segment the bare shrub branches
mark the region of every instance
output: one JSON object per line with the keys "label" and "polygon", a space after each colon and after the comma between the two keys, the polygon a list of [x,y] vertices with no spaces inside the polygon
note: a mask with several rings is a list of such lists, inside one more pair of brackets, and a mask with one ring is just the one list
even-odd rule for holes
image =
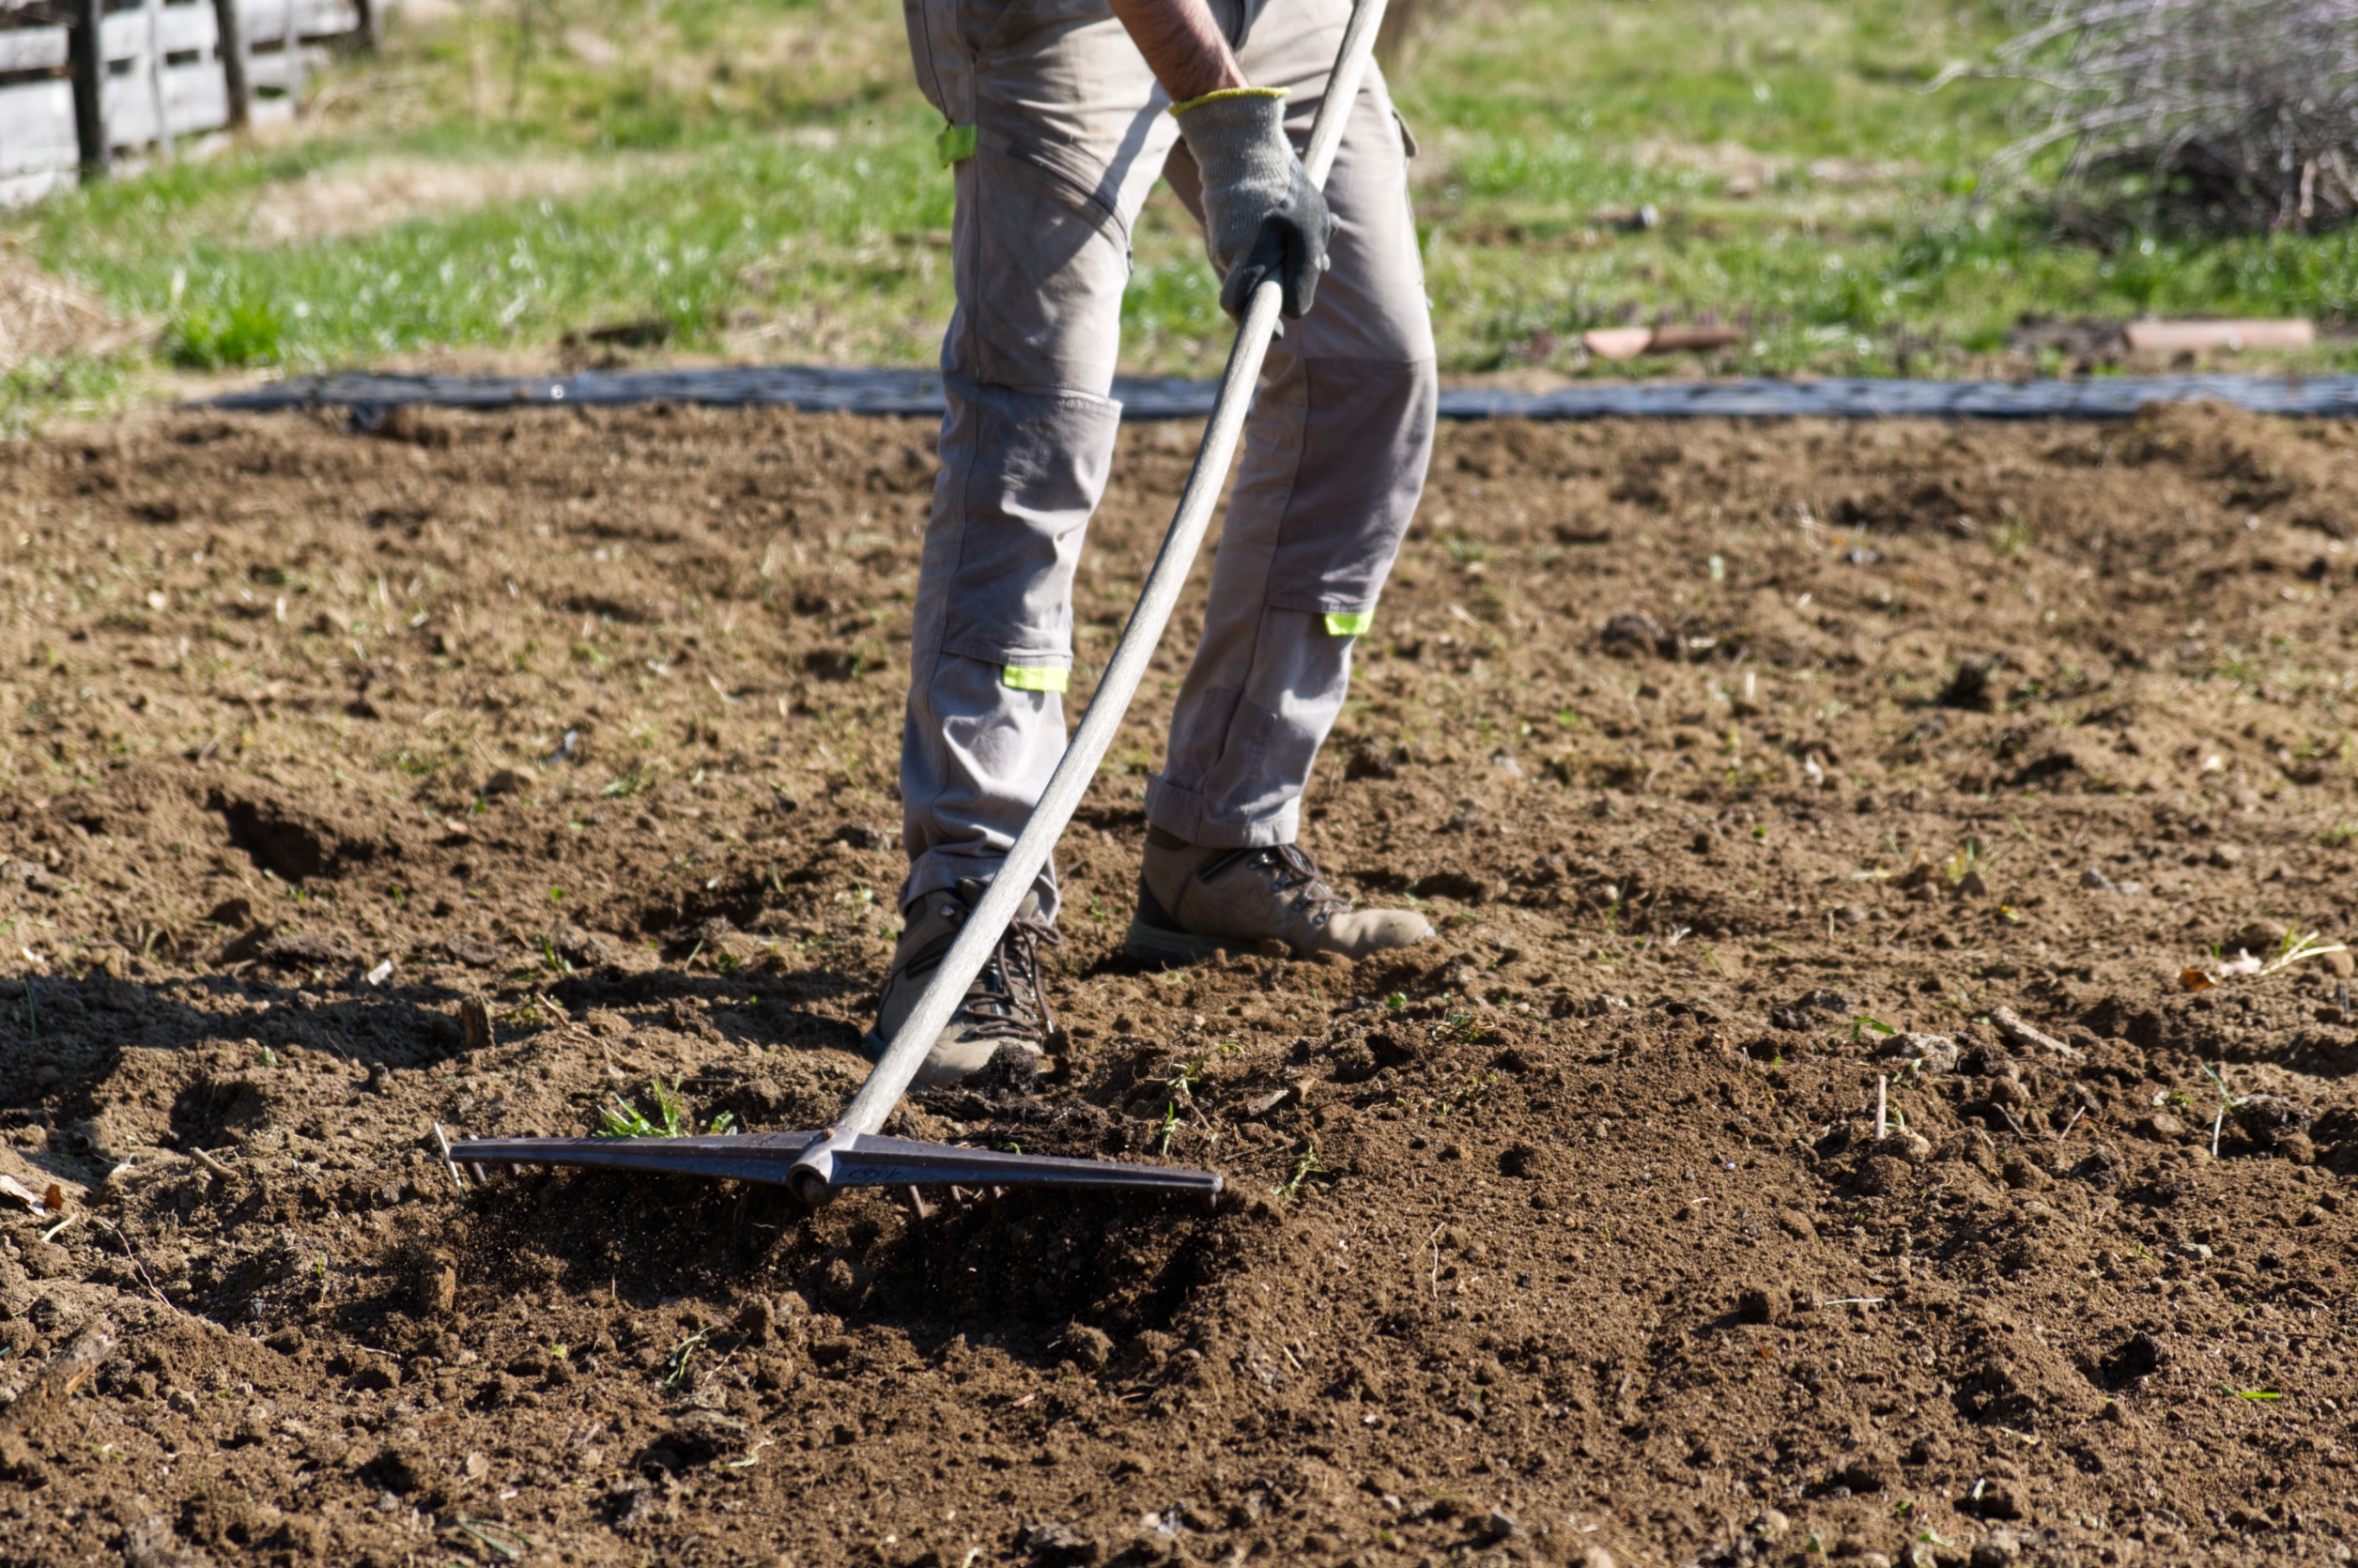
{"label": "bare shrub branches", "polygon": [[2307,226],[2358,216],[2358,0],[2040,0],[2030,25],[1997,51],[2004,69],[2048,90],[2047,123],[2000,155],[2017,166],[2058,141],[2071,145],[2068,176],[2084,186],[2146,181],[2157,215],[2216,228]]}

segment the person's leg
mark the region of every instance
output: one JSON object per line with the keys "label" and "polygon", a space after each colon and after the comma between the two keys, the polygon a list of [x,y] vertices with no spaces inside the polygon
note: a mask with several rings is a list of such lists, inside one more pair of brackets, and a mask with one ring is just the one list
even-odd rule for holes
{"label": "person's leg", "polygon": [[[942,147],[956,170],[952,247],[957,305],[941,355],[947,400],[938,476],[920,568],[901,768],[908,876],[901,899],[903,925],[869,1045],[879,1052],[902,1025],[1027,818],[1067,743],[1061,699],[1071,663],[1071,587],[1087,524],[1105,483],[1120,410],[1110,399],[1132,224],[1177,132],[1148,70],[1102,0],[906,0],[909,33],[920,85],[948,122]],[[965,1079],[1004,1049],[1037,1053],[1046,1026],[1037,949],[1053,936],[1056,893],[1050,867],[931,1051],[918,1081],[937,1085]]]}
{"label": "person's leg", "polygon": [[[1127,945],[1137,956],[1181,961],[1221,942],[1278,937],[1300,950],[1325,948],[1356,954],[1408,944],[1430,932],[1421,917],[1391,912],[1348,912],[1296,848],[1301,801],[1315,759],[1344,702],[1353,639],[1366,629],[1423,486],[1432,438],[1438,376],[1407,185],[1407,146],[1379,73],[1371,68],[1355,102],[1325,194],[1338,223],[1314,307],[1271,347],[1214,567],[1204,632],[1176,705],[1165,765],[1148,786],[1149,834],[1139,916]],[[1299,146],[1305,143],[1349,14],[1347,0],[1287,0],[1261,10],[1239,53],[1248,79],[1291,89],[1287,121]],[[1182,201],[1196,208],[1199,185],[1184,146],[1175,149],[1166,172]]]}
{"label": "person's leg", "polygon": [[[1292,843],[1310,766],[1342,706],[1353,638],[1366,627],[1422,489],[1432,437],[1438,386],[1423,275],[1408,198],[1406,146],[1379,72],[1368,69],[1325,192],[1338,223],[1314,307],[1271,346],[1214,567],[1205,629],[1176,706],[1165,768],[1149,782],[1147,809],[1151,824],[1197,846],[1241,847]],[[1287,0],[1262,10],[1241,49],[1241,64],[1255,84],[1289,87],[1288,126],[1305,143],[1349,10],[1346,0]],[[1182,145],[1166,170],[1180,198],[1194,208],[1198,184]]]}
{"label": "person's leg", "polygon": [[[1177,135],[1164,95],[1103,0],[907,0],[909,29],[920,84],[950,122],[945,150],[956,156],[952,249],[958,305],[941,356],[948,407],[940,440],[941,464],[920,570],[902,764],[905,845],[912,863],[902,903],[994,875],[1067,744],[1061,696],[1071,664],[1071,586],[1086,527],[1107,476],[1119,412],[1110,398],[1132,224]],[[1041,918],[1053,918],[1056,898],[1052,869],[1040,877]]]}

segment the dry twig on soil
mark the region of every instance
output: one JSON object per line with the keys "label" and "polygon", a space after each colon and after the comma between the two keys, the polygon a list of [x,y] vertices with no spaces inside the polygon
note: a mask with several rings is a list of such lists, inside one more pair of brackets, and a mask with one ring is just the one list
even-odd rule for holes
{"label": "dry twig on soil", "polygon": [[2084,1060],[2084,1053],[2077,1049],[2030,1025],[2009,1008],[2001,1007],[1992,1008],[1989,1014],[1992,1022],[2008,1040],[2020,1046],[2043,1050],[2072,1061]]}

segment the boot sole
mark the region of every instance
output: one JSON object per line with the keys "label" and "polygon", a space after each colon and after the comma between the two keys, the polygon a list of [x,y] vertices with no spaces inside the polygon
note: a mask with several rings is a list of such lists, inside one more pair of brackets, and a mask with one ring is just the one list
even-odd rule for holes
{"label": "boot sole", "polygon": [[[952,1072],[936,1068],[929,1053],[912,1082],[913,1086],[924,1088],[955,1088],[979,1073],[988,1064],[988,1058],[963,1071]],[[871,1027],[860,1039],[862,1053],[873,1064],[881,1061],[891,1042]],[[1047,1060],[1043,1048],[1038,1046],[1021,1047],[1029,1050],[1035,1058],[1043,1063]],[[994,1046],[994,1055],[999,1047],[1019,1042],[999,1041]]]}
{"label": "boot sole", "polygon": [[1249,954],[1257,950],[1259,942],[1194,935],[1133,919],[1122,945],[1125,955],[1137,961],[1179,966],[1192,965],[1224,954]]}

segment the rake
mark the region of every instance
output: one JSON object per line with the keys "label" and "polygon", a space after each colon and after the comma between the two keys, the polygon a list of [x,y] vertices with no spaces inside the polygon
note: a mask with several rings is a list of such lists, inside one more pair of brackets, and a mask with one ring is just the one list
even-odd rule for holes
{"label": "rake", "polygon": [[[902,1099],[931,1047],[998,943],[1078,806],[1111,744],[1179,600],[1230,468],[1281,306],[1273,265],[1249,300],[1223,376],[1208,427],[1168,530],[1099,686],[1032,814],[924,992],[835,1126],[813,1131],[653,1138],[465,1139],[445,1148],[453,1164],[555,1164],[672,1173],[785,1185],[814,1209],[843,1188],[933,1185],[1092,1189],[1218,1196],[1224,1178],[1214,1172],[1000,1152],[882,1136],[879,1130]],[[1385,0],[1357,0],[1302,160],[1309,179],[1324,187],[1386,8]]]}

